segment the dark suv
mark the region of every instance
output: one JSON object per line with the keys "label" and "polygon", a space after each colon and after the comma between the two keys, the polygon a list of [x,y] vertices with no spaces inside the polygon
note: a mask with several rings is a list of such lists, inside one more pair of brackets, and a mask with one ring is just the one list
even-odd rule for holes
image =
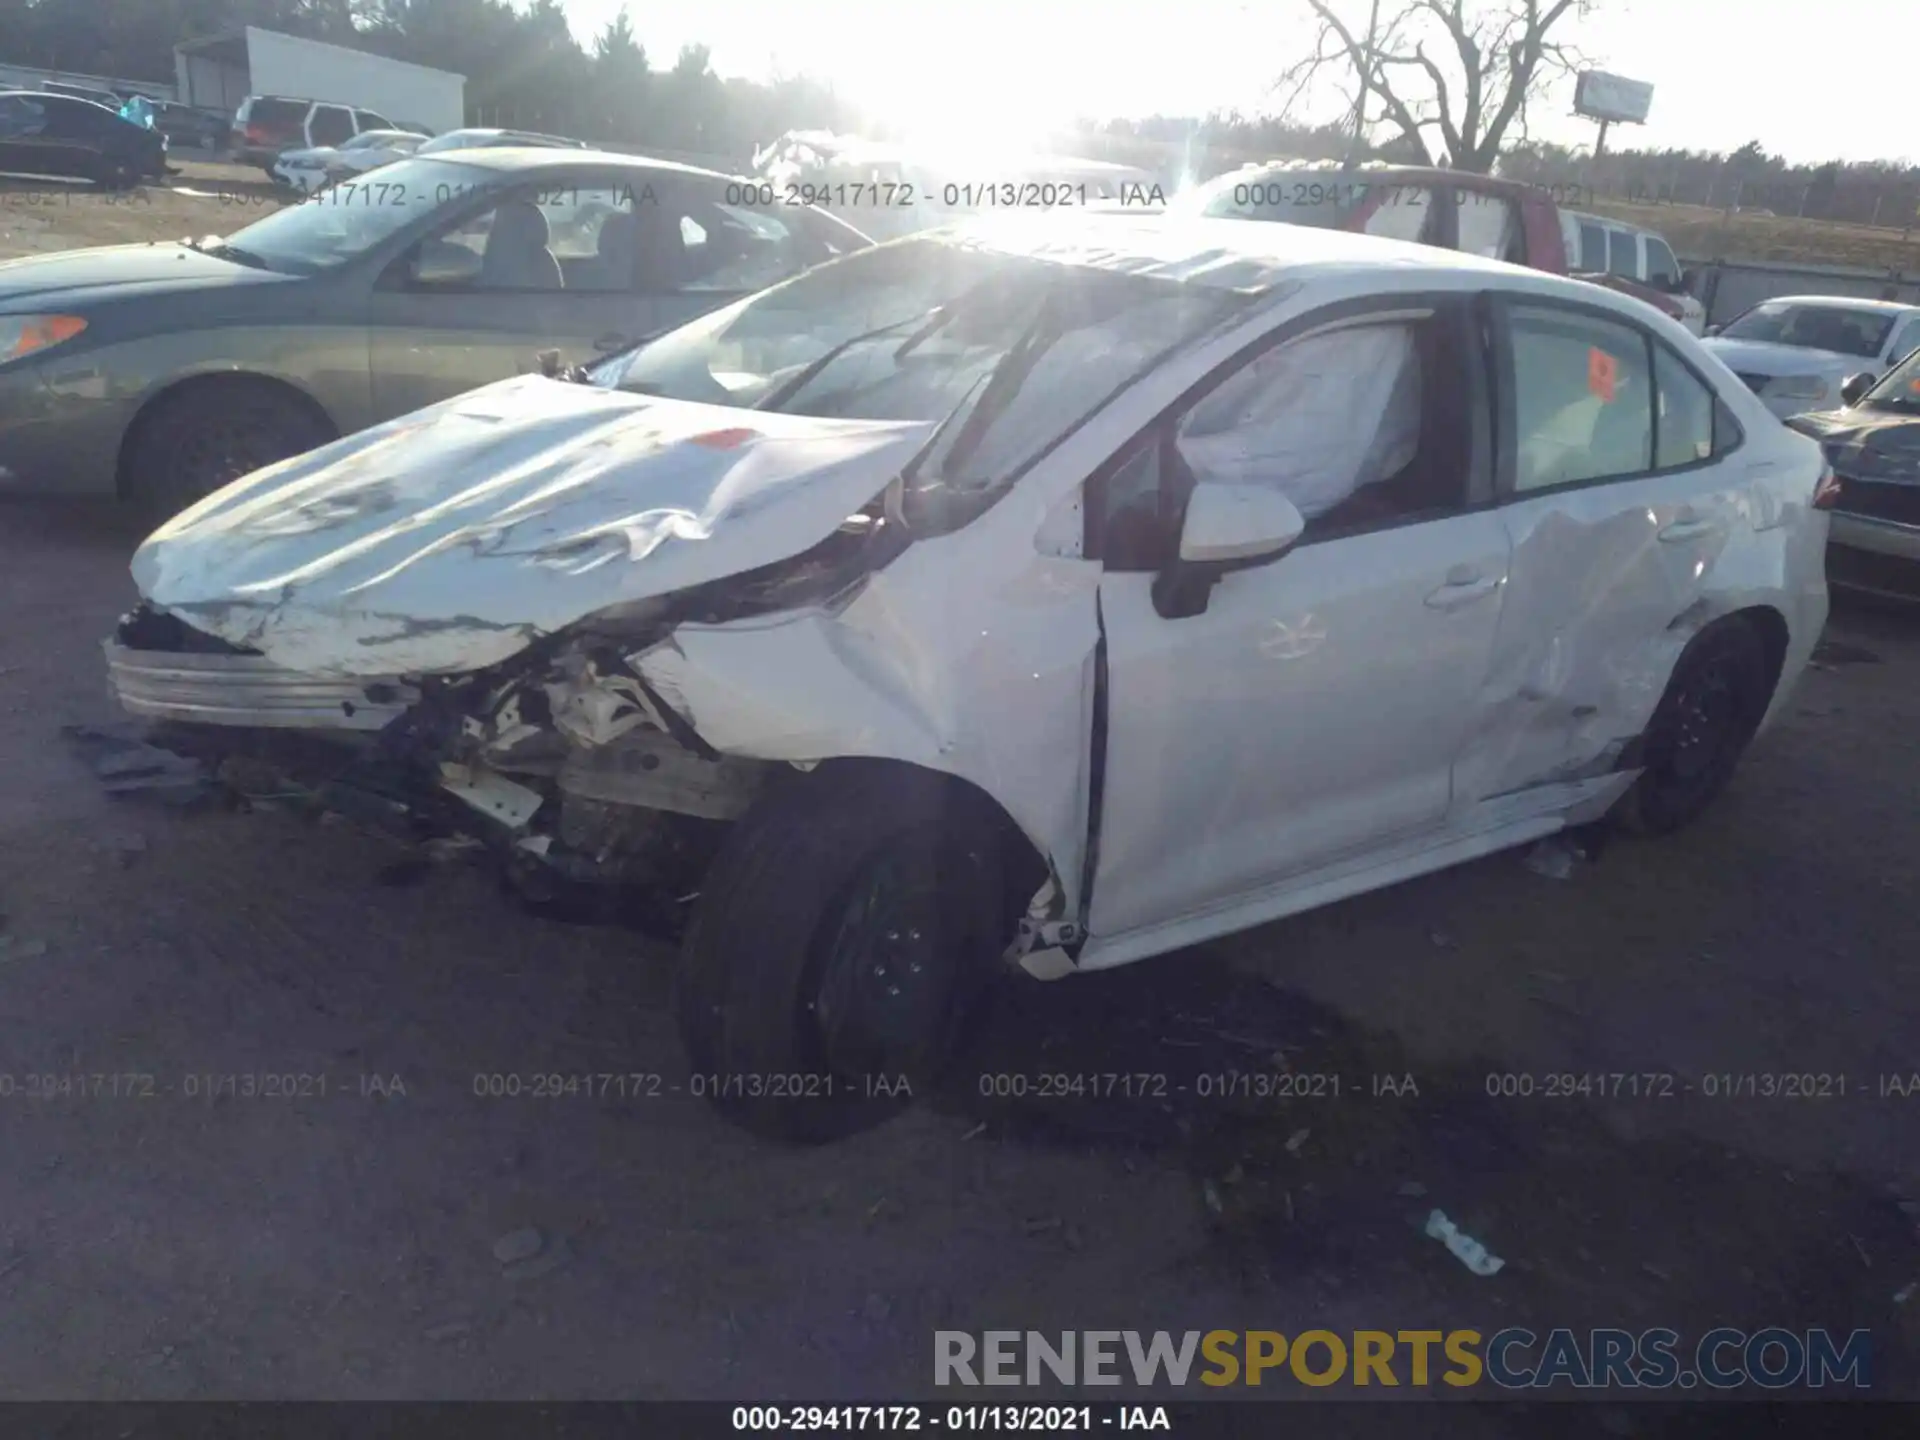
{"label": "dark suv", "polygon": [[0,91],[0,171],[88,179],[104,187],[121,188],[146,180],[161,180],[168,172],[166,140],[160,133],[122,118],[115,112],[95,103],[57,93]]}
{"label": "dark suv", "polygon": [[271,176],[274,159],[283,151],[337,145],[364,130],[399,128],[379,113],[338,103],[283,96],[249,96],[236,111],[230,132],[235,161],[258,165]]}
{"label": "dark suv", "polygon": [[218,151],[227,143],[230,131],[230,120],[223,112],[206,110],[164,100],[150,101],[154,115],[154,127],[167,137],[171,145]]}

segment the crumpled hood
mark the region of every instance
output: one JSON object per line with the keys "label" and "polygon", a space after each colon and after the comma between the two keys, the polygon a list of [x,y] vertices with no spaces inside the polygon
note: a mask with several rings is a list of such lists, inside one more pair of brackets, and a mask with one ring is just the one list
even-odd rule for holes
{"label": "crumpled hood", "polygon": [[1870,358],[1777,343],[1710,337],[1701,342],[1736,373],[1784,377],[1842,375],[1874,371],[1875,362]]}
{"label": "crumpled hood", "polygon": [[819,419],[668,400],[524,375],[467,393],[243,477],[154,531],[132,558],[132,575],[146,599],[200,629],[302,672],[340,676],[455,674],[492,665],[548,634],[613,605],[659,596],[786,559],[813,547],[886,487],[933,430],[928,424]]}
{"label": "crumpled hood", "polygon": [[1903,414],[1885,410],[1853,407],[1835,411],[1816,412],[1795,417],[1788,424],[1820,442],[1830,462],[1841,472],[1858,478],[1920,484],[1920,412]]}

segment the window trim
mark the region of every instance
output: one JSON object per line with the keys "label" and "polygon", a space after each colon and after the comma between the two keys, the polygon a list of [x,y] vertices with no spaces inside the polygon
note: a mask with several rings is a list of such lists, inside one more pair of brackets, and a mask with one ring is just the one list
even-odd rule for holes
{"label": "window trim", "polygon": [[[1176,421],[1231,377],[1273,349],[1311,336],[1401,319],[1416,320],[1449,318],[1470,337],[1477,333],[1481,343],[1469,346],[1480,358],[1470,361],[1469,384],[1478,421],[1472,427],[1463,502],[1442,512],[1425,511],[1317,531],[1310,525],[1291,550],[1474,513],[1498,505],[1499,439],[1501,431],[1496,402],[1502,387],[1498,379],[1498,360],[1485,301],[1489,292],[1445,290],[1374,295],[1333,302],[1277,326],[1219,363],[1125,439],[1082,481],[1082,557],[1104,564],[1107,485],[1147,445],[1163,449],[1173,443]],[[1178,532],[1192,488],[1187,482],[1168,505],[1165,473],[1161,476],[1162,518]],[[1156,573],[1129,569],[1114,573]]]}
{"label": "window trim", "polygon": [[1607,228],[1604,223],[1597,220],[1583,219],[1576,222],[1576,236],[1578,252],[1578,269],[1590,273],[1606,273],[1605,256],[1600,257],[1603,263],[1596,267],[1589,252],[1589,235],[1599,235],[1601,250],[1607,249]]}
{"label": "window trim", "polygon": [[[1493,349],[1498,379],[1496,414],[1501,453],[1496,471],[1496,504],[1505,505],[1576,490],[1689,473],[1726,460],[1746,445],[1746,430],[1719,386],[1705,376],[1697,365],[1677,347],[1666,343],[1635,319],[1606,306],[1563,297],[1501,292],[1492,293],[1495,334]],[[1638,336],[1645,351],[1649,383],[1650,469],[1622,474],[1587,478],[1524,490],[1517,487],[1518,434],[1516,397],[1517,381],[1513,340],[1512,312],[1515,308],[1556,310],[1625,328]],[[1661,346],[1713,396],[1714,440],[1712,453],[1704,459],[1666,468],[1658,467],[1658,410],[1654,402],[1654,346]],[[1724,413],[1733,421],[1734,434],[1725,449],[1719,445],[1719,416]]]}

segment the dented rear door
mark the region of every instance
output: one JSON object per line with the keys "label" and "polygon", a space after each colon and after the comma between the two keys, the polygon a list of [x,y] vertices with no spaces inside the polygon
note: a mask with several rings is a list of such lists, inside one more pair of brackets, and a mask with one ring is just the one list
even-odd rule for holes
{"label": "dented rear door", "polygon": [[1742,456],[1716,453],[1714,393],[1671,348],[1613,312],[1578,305],[1528,303],[1504,305],[1497,330],[1505,375],[1499,510],[1512,545],[1511,574],[1476,734],[1456,773],[1455,799],[1466,806],[1521,796],[1539,787],[1595,779],[1632,761],[1632,741],[1644,730],[1690,630],[1687,617],[1713,583],[1715,567],[1746,521],[1740,507]]}

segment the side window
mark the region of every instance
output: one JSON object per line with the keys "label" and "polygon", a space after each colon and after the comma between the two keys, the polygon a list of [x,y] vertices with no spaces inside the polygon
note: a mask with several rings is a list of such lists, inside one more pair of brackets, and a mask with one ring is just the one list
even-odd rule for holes
{"label": "side window", "polygon": [[42,134],[46,127],[46,110],[43,104],[21,97],[0,97],[0,138],[22,139]]}
{"label": "side window", "polygon": [[414,285],[427,289],[562,290],[585,292],[628,292],[633,288],[638,258],[639,206],[632,190],[622,179],[610,178],[559,187],[523,186],[512,189],[493,207],[456,221],[422,243],[414,268]]}
{"label": "side window", "polygon": [[1579,227],[1580,249],[1577,265],[1580,270],[1591,273],[1604,272],[1607,268],[1607,233],[1604,227],[1597,224],[1582,222]]}
{"label": "side window", "polygon": [[1671,249],[1664,240],[1653,236],[1647,236],[1645,240],[1647,259],[1647,276],[1649,284],[1665,289],[1677,289],[1680,279],[1680,269]]}
{"label": "side window", "polygon": [[1920,347],[1920,316],[1906,321],[1895,335],[1887,356],[1889,367]]}
{"label": "side window", "polygon": [[564,271],[555,252],[548,204],[553,197],[536,187],[516,187],[491,207],[455,222],[423,241],[414,263],[415,284],[421,288],[467,290],[561,290],[564,286]]}
{"label": "side window", "polygon": [[310,118],[309,131],[313,145],[319,146],[334,146],[353,136],[355,129],[351,113],[341,106],[320,105],[314,108]]}
{"label": "side window", "polygon": [[47,115],[44,133],[50,136],[76,139],[93,138],[118,123],[113,114],[90,102],[57,98],[44,103]]}
{"label": "side window", "polygon": [[1364,230],[1367,234],[1409,241],[1419,241],[1426,237],[1433,208],[1431,189],[1416,185],[1401,185],[1381,188],[1377,196],[1367,197],[1375,205],[1365,222]]}
{"label": "side window", "polygon": [[796,274],[817,259],[818,246],[799,232],[799,219],[768,210],[730,205],[695,190],[648,185],[648,193],[659,196],[657,204],[643,200],[639,207],[639,286],[653,293],[751,293]]}
{"label": "side window", "polygon": [[1639,278],[1638,236],[1634,233],[1609,227],[1607,231],[1607,271],[1611,274],[1630,279]]}
{"label": "side window", "polygon": [[1716,396],[1669,348],[1655,342],[1653,369],[1656,416],[1656,470],[1666,470],[1695,464],[1713,457],[1716,452],[1715,416]]}
{"label": "side window", "polygon": [[1653,460],[1653,412],[1646,339],[1632,326],[1575,312],[1517,305],[1510,311],[1517,462],[1514,488],[1522,493],[1588,480],[1631,476],[1648,472]]}
{"label": "side window", "polygon": [[1431,507],[1434,498],[1422,460],[1426,370],[1415,322],[1362,324],[1309,336],[1267,350],[1221,381],[1175,423],[1173,448],[1195,485],[1228,483],[1273,487],[1288,496],[1314,530],[1342,528]]}
{"label": "side window", "polygon": [[1166,567],[1177,555],[1177,536],[1169,515],[1168,499],[1162,487],[1162,430],[1158,426],[1089,489],[1090,508],[1098,517],[1092,532],[1098,537],[1098,556],[1107,570],[1119,572],[1157,571]]}
{"label": "side window", "polygon": [[1498,260],[1509,259],[1516,244],[1516,219],[1512,202],[1500,197],[1462,190],[1458,198],[1459,249],[1465,253]]}
{"label": "side window", "polygon": [[534,196],[547,222],[548,244],[563,273],[564,285],[568,290],[626,292],[634,288],[638,200],[631,186],[615,176],[550,189]]}

